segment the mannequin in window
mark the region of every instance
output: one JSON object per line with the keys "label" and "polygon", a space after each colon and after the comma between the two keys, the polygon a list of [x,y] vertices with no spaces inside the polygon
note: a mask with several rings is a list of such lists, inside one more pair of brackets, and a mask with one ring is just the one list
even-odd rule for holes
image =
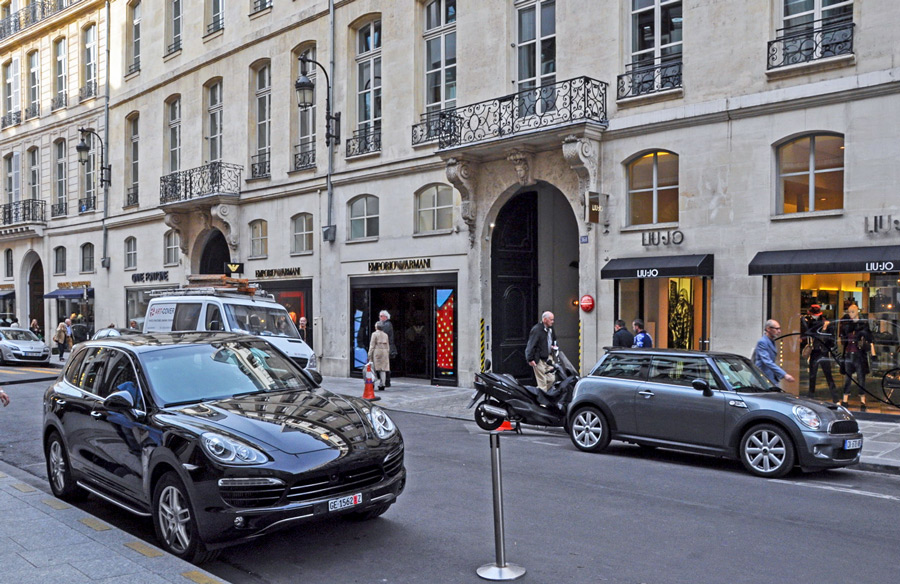
{"label": "mannequin in window", "polygon": [[836,403],[840,402],[839,395],[832,374],[831,350],[835,345],[834,326],[824,316],[820,305],[814,304],[809,307],[807,315],[801,321],[801,354],[808,356],[809,386],[808,393],[810,398],[815,397],[815,389],[818,370],[821,368],[827,383],[832,399]]}
{"label": "mannequin in window", "polygon": [[[847,406],[853,381],[852,375],[856,374],[857,387],[865,387],[865,377],[869,370],[869,354],[875,355],[874,339],[866,320],[860,319],[859,308],[856,304],[851,304],[841,319],[840,334],[843,348],[842,363],[842,372],[845,376],[843,388],[843,395],[842,406]],[[866,394],[862,389],[858,389],[860,401],[860,411],[867,411]]]}

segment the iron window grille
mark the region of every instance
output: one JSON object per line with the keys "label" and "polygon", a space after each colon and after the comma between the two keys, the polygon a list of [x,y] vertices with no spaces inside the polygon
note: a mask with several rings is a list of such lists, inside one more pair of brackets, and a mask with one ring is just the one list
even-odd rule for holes
{"label": "iron window grille", "polygon": [[96,210],[96,196],[89,196],[84,198],[80,198],[78,201],[78,207],[79,213],[83,213],[90,212]]}
{"label": "iron window grille", "polygon": [[51,99],[51,111],[55,111],[59,109],[67,107],[67,94],[58,94],[58,95]]}
{"label": "iron window grille", "polygon": [[138,72],[141,68],[140,61],[140,57],[135,57],[132,63],[128,67],[127,74],[129,75]]}
{"label": "iron window grille", "polygon": [[40,104],[33,104],[29,106],[24,110],[24,116],[26,120],[39,117],[40,115]]}
{"label": "iron window grille", "polygon": [[211,34],[220,30],[224,29],[224,17],[220,15],[214,18],[207,26],[207,34]]}
{"label": "iron window grille", "polygon": [[11,202],[0,206],[0,215],[2,218],[3,225],[12,225],[20,223],[33,222],[44,222],[45,204],[44,200],[32,200],[34,199]]}
{"label": "iron window grille", "polygon": [[19,110],[11,112],[4,115],[0,119],[0,128],[5,128],[17,125],[21,123],[22,116],[22,112]]}
{"label": "iron window grille", "polygon": [[643,62],[633,63],[626,65],[626,72],[617,78],[617,99],[622,99],[644,95],[675,89],[682,87],[682,65],[681,55],[676,58],[663,60],[657,64]]}
{"label": "iron window grille", "polygon": [[125,207],[134,207],[139,205],[139,190],[138,185],[133,185],[127,189],[125,201]]}
{"label": "iron window grille", "polygon": [[312,139],[303,140],[295,146],[294,161],[294,170],[302,170],[315,168],[316,164],[315,149],[315,138],[310,138]]}
{"label": "iron window grille", "polygon": [[98,93],[98,83],[95,81],[89,81],[79,89],[79,101],[82,102],[92,98],[97,97]]}
{"label": "iron window grille", "polygon": [[214,162],[197,168],[175,172],[160,178],[160,204],[164,204],[194,199],[215,194],[224,194],[239,195],[243,166],[220,162]]}
{"label": "iron window grille", "polygon": [[251,178],[268,178],[270,175],[270,152],[263,152],[251,157],[252,161],[251,166]]}
{"label": "iron window grille", "polygon": [[837,56],[853,54],[854,28],[855,24],[844,16],[838,20],[830,18],[779,29],[775,40],[769,41],[767,66],[768,70],[786,66],[805,63]]}
{"label": "iron window grille", "polygon": [[71,5],[76,3],[81,0],[37,0],[0,21],[0,40],[7,38],[49,17]]}
{"label": "iron window grille", "polygon": [[181,39],[177,38],[172,43],[167,46],[166,52],[164,56],[170,55],[181,50],[182,46]]}
{"label": "iron window grille", "polygon": [[252,9],[251,14],[262,11],[268,8],[272,7],[272,0],[252,0]]}
{"label": "iron window grille", "polygon": [[348,139],[346,143],[346,156],[349,157],[381,151],[381,127],[367,127],[354,131],[354,137]]}
{"label": "iron window grille", "polygon": [[441,121],[442,123],[441,111],[435,111],[421,114],[421,122],[412,126],[412,146],[437,141],[441,133]]}
{"label": "iron window grille", "polygon": [[62,217],[67,215],[67,202],[59,202],[51,205],[51,217]]}

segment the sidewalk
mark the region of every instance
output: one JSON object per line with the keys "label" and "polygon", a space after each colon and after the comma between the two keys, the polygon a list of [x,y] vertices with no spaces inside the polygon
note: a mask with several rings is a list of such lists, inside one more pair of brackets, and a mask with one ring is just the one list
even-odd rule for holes
{"label": "sidewalk", "polygon": [[226,583],[213,575],[162,551],[44,492],[49,487],[31,475],[0,461],[0,568],[5,582],[20,584],[42,584],[50,582],[64,582],[68,584],[187,584],[191,582],[202,584]]}
{"label": "sidewalk", "polygon": [[[474,422],[472,410],[466,408],[473,392],[469,389],[428,385],[414,379],[398,378],[392,379],[392,387],[375,393],[381,399],[375,403],[386,409],[460,419]],[[895,421],[881,421],[886,416],[879,416],[879,420],[867,419],[866,414],[856,414],[864,438],[861,462],[849,468],[894,474],[900,474],[900,415]],[[363,390],[363,380],[356,378],[339,378],[327,377],[323,382],[323,386],[337,393],[362,396]],[[562,428],[553,428],[549,430],[562,432]]]}

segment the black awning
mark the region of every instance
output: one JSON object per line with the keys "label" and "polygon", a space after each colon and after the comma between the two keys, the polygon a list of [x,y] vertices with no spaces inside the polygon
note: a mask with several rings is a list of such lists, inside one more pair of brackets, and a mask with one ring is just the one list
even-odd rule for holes
{"label": "black awning", "polygon": [[837,273],[864,273],[895,272],[900,271],[900,246],[873,246],[865,247],[792,250],[758,252],[749,265],[749,275],[812,274]]}
{"label": "black awning", "polygon": [[654,256],[634,258],[620,258],[609,261],[601,270],[601,279],[625,279],[667,277],[713,276],[713,270],[714,258],[713,254],[697,254],[693,255],[669,256]]}
{"label": "black awning", "polygon": [[16,290],[13,289],[9,290],[0,290],[0,299],[14,298],[15,296],[15,291]]}
{"label": "black awning", "polygon": [[86,290],[87,292],[87,297],[93,298],[94,294],[94,288],[74,288],[70,289],[66,288],[64,289],[58,289],[44,295],[44,299],[74,299],[83,298]]}

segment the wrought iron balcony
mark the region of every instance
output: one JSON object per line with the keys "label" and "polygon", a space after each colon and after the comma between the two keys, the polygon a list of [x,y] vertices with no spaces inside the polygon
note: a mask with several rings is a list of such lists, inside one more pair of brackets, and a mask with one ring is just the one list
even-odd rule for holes
{"label": "wrought iron balcony", "polygon": [[412,126],[412,145],[414,146],[438,140],[441,132],[441,111],[435,111],[426,113],[421,115],[421,122]]}
{"label": "wrought iron balcony", "polygon": [[167,56],[181,50],[182,46],[180,37],[173,39],[173,43],[168,45],[164,56]]}
{"label": "wrought iron balcony", "polygon": [[139,190],[138,185],[133,185],[127,189],[126,194],[124,208],[134,207],[139,205]]}
{"label": "wrought iron balcony", "polygon": [[207,34],[211,34],[220,30],[224,29],[224,18],[220,15],[212,20],[207,26]]}
{"label": "wrought iron balcony", "polygon": [[98,85],[97,81],[88,81],[79,90],[79,101],[82,102],[92,98],[97,97],[98,93]]}
{"label": "wrought iron balcony", "polygon": [[608,124],[606,102],[608,84],[588,77],[576,78],[522,91],[498,98],[442,111],[439,115],[439,149],[446,149],[558,127],[581,122],[594,122],[604,127]]}
{"label": "wrought iron balcony", "polygon": [[81,0],[35,0],[28,5],[0,21],[0,41],[13,35],[47,18],[71,5],[76,3]]}
{"label": "wrought iron balcony", "polygon": [[316,164],[315,153],[315,137],[302,141],[295,146],[294,161],[293,170],[302,170],[315,168]]}
{"label": "wrought iron balcony", "polygon": [[17,125],[21,123],[22,116],[22,112],[18,109],[17,111],[9,112],[0,118],[0,128],[6,129],[5,128]]}
{"label": "wrought iron balcony", "polygon": [[843,55],[853,55],[854,23],[849,19],[836,22],[832,19],[822,20],[777,30],[777,39],[768,42],[767,70]]}
{"label": "wrought iron balcony", "polygon": [[682,61],[680,55],[675,59],[668,59],[656,64],[634,63],[626,66],[626,72],[617,78],[617,99],[625,99],[675,89],[682,87]]}
{"label": "wrought iron balcony", "polygon": [[89,196],[84,198],[80,198],[78,201],[78,209],[79,213],[83,213],[90,212],[96,210],[96,196]]}
{"label": "wrought iron balcony", "polygon": [[241,175],[243,170],[243,166],[220,162],[214,162],[197,168],[175,172],[160,178],[160,205],[182,202],[219,195],[240,196]]}
{"label": "wrought iron balcony", "polygon": [[138,72],[141,68],[140,61],[140,57],[135,57],[132,63],[128,66],[127,71],[127,75],[129,75]]}
{"label": "wrought iron balcony", "polygon": [[51,218],[67,216],[67,201],[62,201],[51,205]]}
{"label": "wrought iron balcony", "polygon": [[264,10],[272,6],[272,0],[252,0],[252,7],[251,14]]}
{"label": "wrought iron balcony", "polygon": [[55,111],[59,109],[63,108],[67,106],[67,94],[61,92],[51,99],[51,111]]}
{"label": "wrought iron balcony", "polygon": [[3,226],[25,223],[45,223],[45,202],[42,200],[22,200],[9,203],[0,206],[0,214]]}
{"label": "wrought iron balcony", "polygon": [[266,178],[270,176],[270,156],[269,152],[264,152],[251,157],[252,161],[251,166],[251,178]]}
{"label": "wrought iron balcony", "polygon": [[24,111],[24,117],[26,120],[39,117],[40,115],[40,103],[34,103],[27,107]]}
{"label": "wrought iron balcony", "polygon": [[378,127],[367,127],[354,131],[354,137],[346,140],[346,157],[351,157],[381,151],[381,129],[379,125]]}

